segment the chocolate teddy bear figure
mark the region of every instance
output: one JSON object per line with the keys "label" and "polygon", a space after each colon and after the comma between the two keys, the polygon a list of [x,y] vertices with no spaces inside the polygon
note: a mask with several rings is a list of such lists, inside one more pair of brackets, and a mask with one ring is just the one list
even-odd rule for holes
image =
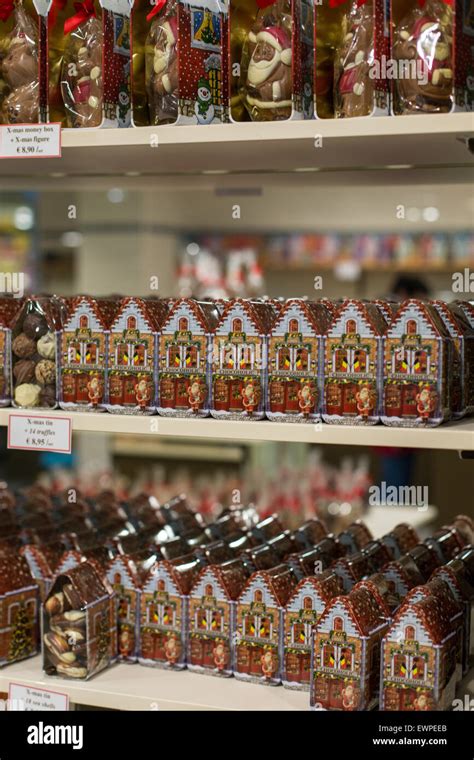
{"label": "chocolate teddy bear figure", "polygon": [[290,118],[292,111],[292,47],[290,35],[284,27],[275,23],[271,20],[265,25],[252,28],[249,33],[247,43],[243,49],[243,59],[249,59],[243,89],[244,103],[252,120],[259,121],[281,120]]}
{"label": "chocolate teddy bear figure", "polygon": [[102,47],[103,38],[101,22],[98,18],[91,16],[77,27],[71,34],[65,49],[61,75],[61,91],[67,118],[67,126],[76,128],[101,126],[102,118],[103,87],[102,82]]}
{"label": "chocolate teddy bear figure", "polygon": [[373,10],[371,4],[366,4],[359,7],[354,5],[351,10],[344,18],[343,24],[344,34],[342,45],[337,52],[334,76],[334,93],[336,116],[341,117],[354,117],[368,115],[372,112],[374,92],[373,80],[370,76],[370,66],[374,56],[374,31]]}
{"label": "chocolate teddy bear figure", "polygon": [[2,61],[1,72],[6,85],[1,111],[1,120],[5,123],[33,123],[38,121],[39,113],[39,85],[38,42],[37,33],[33,22],[21,5],[17,4],[14,8],[15,19],[7,52]]}
{"label": "chocolate teddy bear figure", "polygon": [[453,91],[453,9],[441,0],[428,0],[422,8],[416,7],[398,26],[394,31],[393,58],[399,62],[408,61],[413,68],[406,67],[408,72],[401,72],[395,82],[395,112],[399,114],[448,112],[452,109]]}
{"label": "chocolate teddy bear figure", "polygon": [[177,16],[170,16],[153,18],[147,41],[147,49],[152,47],[153,53],[147,56],[146,69],[147,90],[151,121],[154,125],[175,122],[178,112],[178,100],[177,96],[178,84],[178,60],[176,43],[178,35],[177,24]]}

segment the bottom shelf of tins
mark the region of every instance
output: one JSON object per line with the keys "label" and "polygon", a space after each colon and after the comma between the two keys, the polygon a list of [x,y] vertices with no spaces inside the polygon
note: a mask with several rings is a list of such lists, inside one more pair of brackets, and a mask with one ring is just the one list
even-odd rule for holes
{"label": "bottom shelf of tins", "polygon": [[[24,685],[33,690],[56,692],[69,697],[70,706],[75,705],[122,710],[252,710],[296,711],[309,709],[309,692],[294,691],[278,686],[274,687],[241,682],[233,678],[221,678],[203,675],[185,670],[173,671],[136,665],[118,664],[112,666],[88,681],[75,681],[45,676],[41,669],[41,658],[37,656],[0,670],[0,694],[9,695],[11,685]],[[458,709],[469,709],[465,706],[474,696],[474,668],[457,687]]]}

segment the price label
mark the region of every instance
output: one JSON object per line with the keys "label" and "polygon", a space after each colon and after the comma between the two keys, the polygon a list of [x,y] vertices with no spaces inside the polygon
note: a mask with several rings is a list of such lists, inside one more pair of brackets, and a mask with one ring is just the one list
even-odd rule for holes
{"label": "price label", "polygon": [[47,158],[61,157],[61,128],[59,123],[37,125],[33,124],[9,125],[0,126],[0,158],[26,158],[30,157],[37,158]]}
{"label": "price label", "polygon": [[8,426],[8,448],[13,449],[45,451],[60,453],[71,453],[72,422],[70,418],[62,417],[34,416],[14,414],[10,414]]}
{"label": "price label", "polygon": [[15,711],[67,711],[69,708],[69,696],[65,694],[30,686],[10,682],[9,687],[9,691],[7,709]]}

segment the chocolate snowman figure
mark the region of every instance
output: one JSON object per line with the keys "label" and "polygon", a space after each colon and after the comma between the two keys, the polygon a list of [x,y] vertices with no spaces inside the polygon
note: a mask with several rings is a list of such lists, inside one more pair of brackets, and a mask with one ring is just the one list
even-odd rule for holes
{"label": "chocolate snowman figure", "polygon": [[292,110],[292,47],[290,35],[283,26],[273,25],[267,25],[262,27],[251,29],[248,36],[247,46],[244,46],[244,55],[248,55],[249,61],[244,84],[244,102],[251,118],[256,121],[280,120],[290,118]]}
{"label": "chocolate snowman figure", "polygon": [[103,98],[102,75],[102,30],[101,21],[92,15],[72,32],[66,45],[61,76],[61,91],[66,113],[68,127],[99,127],[102,121],[102,102]]}
{"label": "chocolate snowman figure", "polygon": [[422,9],[417,8],[401,22],[394,32],[393,58],[398,61],[409,61],[413,67],[407,75],[399,76],[395,82],[396,114],[447,112],[451,111],[453,94],[453,29],[452,8],[440,0],[428,0]]}
{"label": "chocolate snowman figure", "polygon": [[344,36],[342,45],[337,54],[335,69],[334,92],[336,113],[337,117],[353,117],[369,115],[372,111],[374,94],[373,81],[370,76],[370,67],[374,54],[374,34],[373,11],[371,6],[367,4],[357,8],[344,18]]}
{"label": "chocolate snowman figure", "polygon": [[148,58],[147,79],[147,90],[152,123],[156,124],[160,123],[174,122],[177,116],[178,64],[177,49],[176,45],[178,36],[176,15],[163,18],[155,18],[152,23],[149,35],[149,41],[153,49],[153,55]]}
{"label": "chocolate snowman figure", "polygon": [[1,122],[10,124],[21,123],[34,123],[38,121],[39,110],[38,42],[35,26],[21,5],[16,5],[14,11],[16,16],[7,53],[3,59],[1,67],[2,77],[6,84],[8,92],[2,103],[1,114]]}

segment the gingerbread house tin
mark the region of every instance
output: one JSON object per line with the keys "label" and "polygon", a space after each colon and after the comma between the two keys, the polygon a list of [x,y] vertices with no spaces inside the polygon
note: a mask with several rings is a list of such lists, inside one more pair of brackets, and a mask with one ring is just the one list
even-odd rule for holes
{"label": "gingerbread house tin", "polygon": [[155,563],[142,581],[142,591],[140,599],[140,631],[138,660],[140,664],[164,668],[179,669],[185,668],[187,641],[188,595],[199,565],[196,558],[192,555],[174,560],[160,560]]}
{"label": "gingerbread house tin", "polygon": [[334,424],[375,424],[380,420],[381,396],[380,392],[382,361],[382,338],[386,325],[384,318],[377,306],[369,302],[348,299],[340,307],[326,335],[324,354],[324,380],[323,421]]}
{"label": "gingerbread house tin", "polygon": [[253,573],[247,582],[237,601],[236,618],[235,653],[234,675],[237,679],[251,681],[262,684],[277,685],[281,682],[284,620],[284,607],[295,584],[296,579],[289,565],[280,565],[269,570],[263,570]]}
{"label": "gingerbread house tin", "polygon": [[385,333],[384,340],[383,385],[383,400],[381,420],[387,426],[436,426],[450,417],[448,364],[449,352],[449,336],[438,313],[433,305],[415,299],[411,299],[404,302]]}
{"label": "gingerbread house tin", "polygon": [[86,296],[77,296],[68,302],[68,313],[61,331],[59,404],[65,410],[97,411],[105,409],[106,376],[107,360],[106,353],[109,328],[116,306],[114,301]]}
{"label": "gingerbread house tin", "polygon": [[217,307],[213,302],[200,302],[189,298],[181,298],[174,303],[165,319],[160,332],[158,376],[159,382],[158,414],[165,416],[205,416],[209,414],[211,379],[211,368],[209,357],[212,346],[212,333],[217,325],[219,314]]}
{"label": "gingerbread house tin", "polygon": [[322,337],[329,325],[330,317],[326,307],[321,303],[311,302],[300,299],[293,299],[286,302],[273,324],[269,338],[268,349],[268,375],[266,405],[266,415],[270,420],[285,421],[309,422],[319,419],[319,413],[321,394],[321,381],[320,362],[322,346]]}
{"label": "gingerbread house tin", "polygon": [[319,118],[349,118],[367,116],[387,115],[389,111],[389,88],[385,70],[389,47],[389,28],[388,5],[384,0],[319,0],[315,4],[314,46],[315,60],[314,65],[315,77],[314,92],[315,115]]}
{"label": "gingerbread house tin", "polygon": [[400,523],[393,528],[390,532],[384,535],[381,539],[382,543],[388,548],[395,560],[400,558],[404,554],[409,551],[417,545],[419,541],[419,538],[414,528],[407,523]]}
{"label": "gingerbread house tin", "polygon": [[38,585],[32,575],[26,559],[15,551],[3,550],[0,554],[0,667],[7,665],[34,655],[38,652],[39,644],[39,618],[40,598]]}
{"label": "gingerbread house tin", "polygon": [[115,594],[118,648],[118,661],[132,663],[137,661],[139,648],[140,618],[140,580],[135,563],[128,557],[124,555],[118,555],[109,562],[106,572],[106,576]]}
{"label": "gingerbread house tin", "polygon": [[276,313],[276,308],[271,302],[253,301],[238,298],[230,301],[225,305],[213,335],[212,366],[212,392],[211,413],[213,417],[220,419],[240,419],[255,420],[264,418],[264,407],[266,388],[266,376],[268,339]]}
{"label": "gingerbread house tin", "polygon": [[462,674],[465,675],[469,671],[470,652],[471,630],[472,605],[474,601],[474,585],[471,580],[462,559],[456,558],[446,564],[436,569],[432,575],[432,579],[441,578],[450,588],[454,596],[463,609],[463,641],[462,664]]}
{"label": "gingerbread house tin", "polygon": [[117,657],[117,634],[115,600],[112,589],[106,580],[100,576],[92,565],[84,561],[78,566],[56,576],[42,609],[42,641],[43,669],[47,674],[76,679],[87,679],[109,666]]}
{"label": "gingerbread house tin", "polygon": [[231,105],[230,112],[232,121],[269,121],[312,118],[313,80],[313,36],[314,14],[313,3],[308,0],[288,0],[272,5],[264,0],[230,0],[230,41],[229,52]]}
{"label": "gingerbread house tin", "polygon": [[152,414],[156,412],[157,396],[157,384],[158,340],[162,325],[168,311],[168,307],[165,301],[131,297],[127,297],[122,300],[112,321],[108,338],[106,379],[107,383],[106,396],[107,400],[106,407],[109,412],[121,414]]}
{"label": "gingerbread house tin", "polygon": [[388,622],[378,601],[369,588],[356,588],[349,595],[334,597],[327,605],[314,631],[312,668],[310,694],[310,704],[313,709],[355,711],[368,709],[376,703],[379,682],[380,641],[388,629]]}
{"label": "gingerbread house tin", "polygon": [[448,345],[449,355],[449,376],[451,413],[453,418],[457,419],[474,411],[474,325],[470,325],[468,318],[460,306],[454,302],[449,304],[438,300],[432,302],[438,312],[451,339]]}
{"label": "gingerbread house tin", "polygon": [[383,639],[381,650],[380,699],[380,711],[412,711],[439,710],[450,709],[455,694],[456,672],[456,650],[457,632],[441,600],[436,596],[431,595],[417,602],[404,604],[398,611]]}
{"label": "gingerbread house tin", "polygon": [[226,121],[228,105],[228,75],[226,59],[227,42],[228,0],[198,0],[190,3],[183,0],[160,0],[156,3],[135,0],[132,11],[133,91],[133,118],[135,126],[170,124],[208,124]]}
{"label": "gingerbread house tin", "polygon": [[412,557],[408,554],[404,554],[400,558],[387,563],[381,571],[389,584],[392,591],[398,598],[400,605],[410,589],[424,583],[424,578]]}
{"label": "gingerbread house tin", "polygon": [[42,601],[46,598],[52,583],[53,577],[53,572],[49,561],[45,553],[40,547],[34,544],[26,544],[20,548],[20,553],[26,560],[30,569],[31,574],[39,587],[40,597]]}
{"label": "gingerbread house tin", "polygon": [[283,686],[292,689],[309,689],[311,674],[311,652],[313,628],[317,623],[329,601],[342,593],[342,585],[338,576],[329,569],[322,573],[304,578],[299,582],[293,591],[285,607],[284,618],[284,637],[283,648],[282,681]]}
{"label": "gingerbread house tin", "polygon": [[220,676],[231,676],[233,672],[233,638],[235,631],[236,601],[248,577],[248,573],[243,563],[238,559],[233,559],[220,565],[212,564],[202,569],[189,593],[188,626],[188,645],[187,666],[190,670]]}

